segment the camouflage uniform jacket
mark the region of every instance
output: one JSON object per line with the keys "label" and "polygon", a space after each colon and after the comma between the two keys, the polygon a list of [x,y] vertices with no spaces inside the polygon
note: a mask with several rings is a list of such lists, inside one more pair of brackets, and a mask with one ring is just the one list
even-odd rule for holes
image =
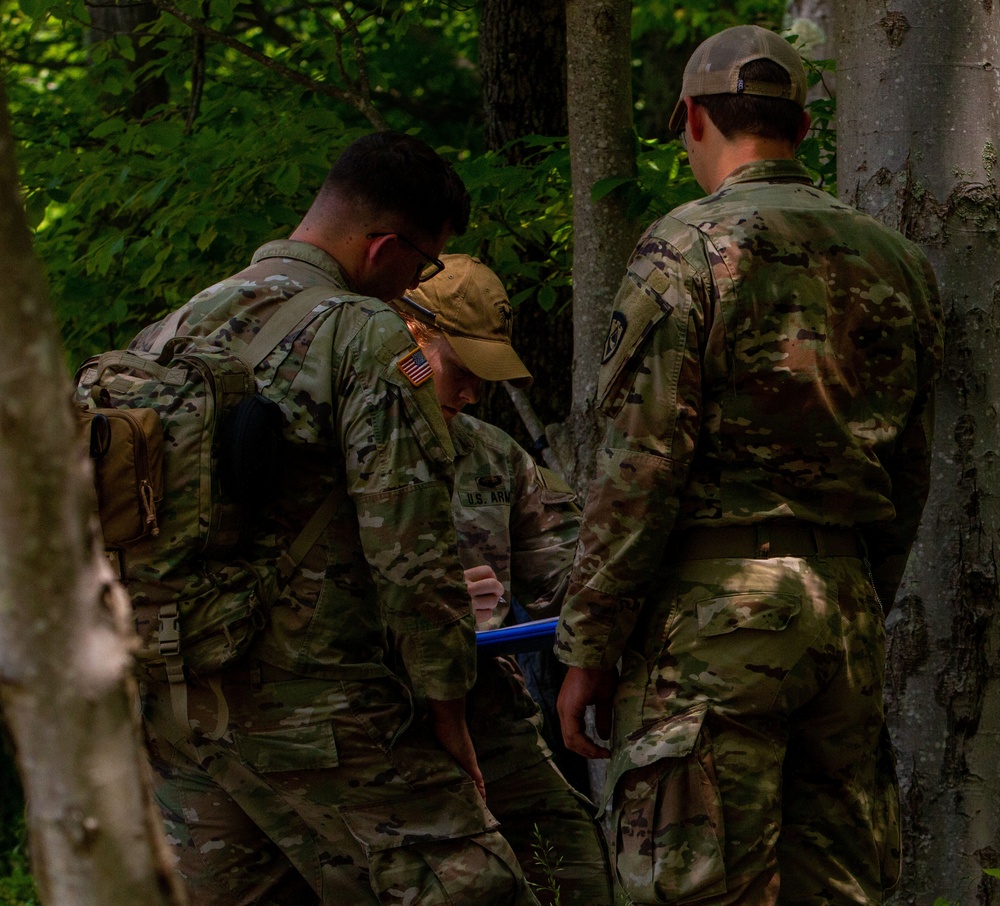
{"label": "camouflage uniform jacket", "polygon": [[[450,423],[456,454],[456,475],[453,509],[462,563],[467,569],[484,563],[491,566],[504,587],[504,600],[481,631],[508,623],[511,595],[536,619],[556,615],[550,600],[569,570],[577,542],[580,515],[572,489],[553,473],[537,465],[529,454],[501,429],[460,412]],[[470,697],[469,723],[486,783],[541,761],[550,754],[541,736],[541,715],[526,687],[515,657],[480,658],[478,679]]]}
{"label": "camouflage uniform jacket", "polygon": [[792,160],[767,160],[740,166],[712,195],[680,207],[651,225],[639,240],[615,302],[599,378],[598,403],[610,420],[585,508],[580,545],[557,638],[561,660],[580,667],[609,668],[616,663],[636,623],[638,613],[680,534],[690,527],[749,524],[780,518],[860,529],[867,543],[876,589],[887,606],[894,597],[928,491],[934,379],[942,358],[943,320],[933,270],[920,250],[894,231],[810,185],[805,168]]}
{"label": "camouflage uniform jacket", "polygon": [[[248,548],[240,553],[267,577],[274,578],[277,561],[331,490],[341,487],[345,495],[339,511],[277,599],[253,652],[262,661],[303,676],[345,681],[397,680],[387,654],[386,629],[400,639],[397,653],[417,695],[451,700],[466,694],[475,677],[474,631],[451,515],[454,450],[430,380],[416,388],[396,365],[416,344],[397,315],[379,300],[350,293],[339,265],[328,254],[307,243],[276,240],[259,248],[247,269],[201,292],[187,303],[180,333],[207,336],[224,344],[233,335],[248,341],[280,303],[306,287],[329,284],[330,296],[257,370],[258,386],[282,408],[287,453],[274,502],[265,509]],[[151,325],[133,341],[133,348],[148,349],[154,343],[161,325]]]}

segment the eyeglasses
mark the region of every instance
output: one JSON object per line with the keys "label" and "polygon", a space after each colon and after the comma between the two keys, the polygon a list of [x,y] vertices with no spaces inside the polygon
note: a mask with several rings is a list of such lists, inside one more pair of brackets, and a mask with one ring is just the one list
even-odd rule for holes
{"label": "eyeglasses", "polygon": [[679,140],[684,150],[687,151],[687,135],[686,131],[687,117],[686,110],[682,116],[681,121],[677,130]]}
{"label": "eyeglasses", "polygon": [[421,248],[401,234],[394,232],[372,232],[365,235],[367,239],[374,239],[387,236],[395,236],[398,240],[412,249],[424,258],[427,263],[422,268],[417,281],[423,283],[445,270],[445,265],[441,260],[426,253]]}

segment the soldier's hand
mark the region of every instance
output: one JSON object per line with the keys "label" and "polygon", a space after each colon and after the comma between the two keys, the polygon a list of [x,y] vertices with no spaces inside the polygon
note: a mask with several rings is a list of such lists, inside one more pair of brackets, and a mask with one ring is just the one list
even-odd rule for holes
{"label": "soldier's hand", "polygon": [[504,588],[491,567],[484,564],[465,570],[465,578],[468,592],[472,601],[473,610],[477,626],[490,620],[498,604],[502,599]]}
{"label": "soldier's hand", "polygon": [[611,734],[612,705],[618,676],[614,670],[589,669],[570,666],[558,695],[557,706],[564,743],[568,749],[590,759],[608,758],[611,754],[610,750],[596,744],[585,733],[585,720],[586,710],[589,705],[595,705],[595,724],[597,732],[602,738],[609,738]]}
{"label": "soldier's hand", "polygon": [[473,780],[481,796],[485,799],[485,785],[465,718],[466,700],[462,699],[444,700],[427,699],[428,718],[433,732],[441,745]]}

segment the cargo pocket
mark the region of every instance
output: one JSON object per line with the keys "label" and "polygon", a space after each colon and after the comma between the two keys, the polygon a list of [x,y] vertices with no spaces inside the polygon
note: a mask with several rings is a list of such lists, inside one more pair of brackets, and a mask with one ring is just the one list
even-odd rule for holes
{"label": "cargo pocket", "polygon": [[328,723],[319,723],[298,727],[283,728],[249,734],[234,734],[236,751],[241,761],[258,773],[317,770],[337,767],[339,762],[332,726]]}
{"label": "cargo pocket", "polygon": [[699,704],[676,716],[641,731],[625,742],[610,763],[606,791],[613,797],[616,869],[623,887],[636,902],[678,904],[724,894],[726,887],[724,856],[725,833],[711,741],[704,723],[708,704]]}
{"label": "cargo pocket", "polygon": [[787,628],[795,617],[801,612],[801,597],[797,595],[767,591],[754,591],[721,595],[697,604],[698,634],[703,637],[719,636],[738,630],[748,630],[781,631]]}
{"label": "cargo pocket", "polygon": [[480,889],[482,903],[505,902],[506,898],[493,899],[494,895],[509,890],[512,896],[522,884],[516,859],[506,842],[496,833],[497,821],[486,807],[471,781],[398,800],[340,809],[338,813],[363,849],[368,861],[372,888],[382,902],[389,891],[406,899],[407,892],[416,891],[415,903],[474,901],[470,893]]}

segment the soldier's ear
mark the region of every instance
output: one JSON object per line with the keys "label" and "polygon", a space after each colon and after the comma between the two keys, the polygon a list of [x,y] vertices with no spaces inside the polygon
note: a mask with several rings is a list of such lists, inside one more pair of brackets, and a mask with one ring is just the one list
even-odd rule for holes
{"label": "soldier's ear", "polygon": [[811,115],[808,111],[803,110],[795,142],[795,148],[803,141],[811,126]]}
{"label": "soldier's ear", "polygon": [[704,108],[694,102],[690,96],[683,99],[687,109],[687,122],[690,130],[691,138],[694,142],[699,142],[704,138],[705,122],[707,114]]}
{"label": "soldier's ear", "polygon": [[365,250],[365,256],[367,263],[371,266],[377,266],[385,260],[386,256],[390,254],[395,237],[393,233],[384,233],[380,234],[369,234],[366,236],[367,246]]}

